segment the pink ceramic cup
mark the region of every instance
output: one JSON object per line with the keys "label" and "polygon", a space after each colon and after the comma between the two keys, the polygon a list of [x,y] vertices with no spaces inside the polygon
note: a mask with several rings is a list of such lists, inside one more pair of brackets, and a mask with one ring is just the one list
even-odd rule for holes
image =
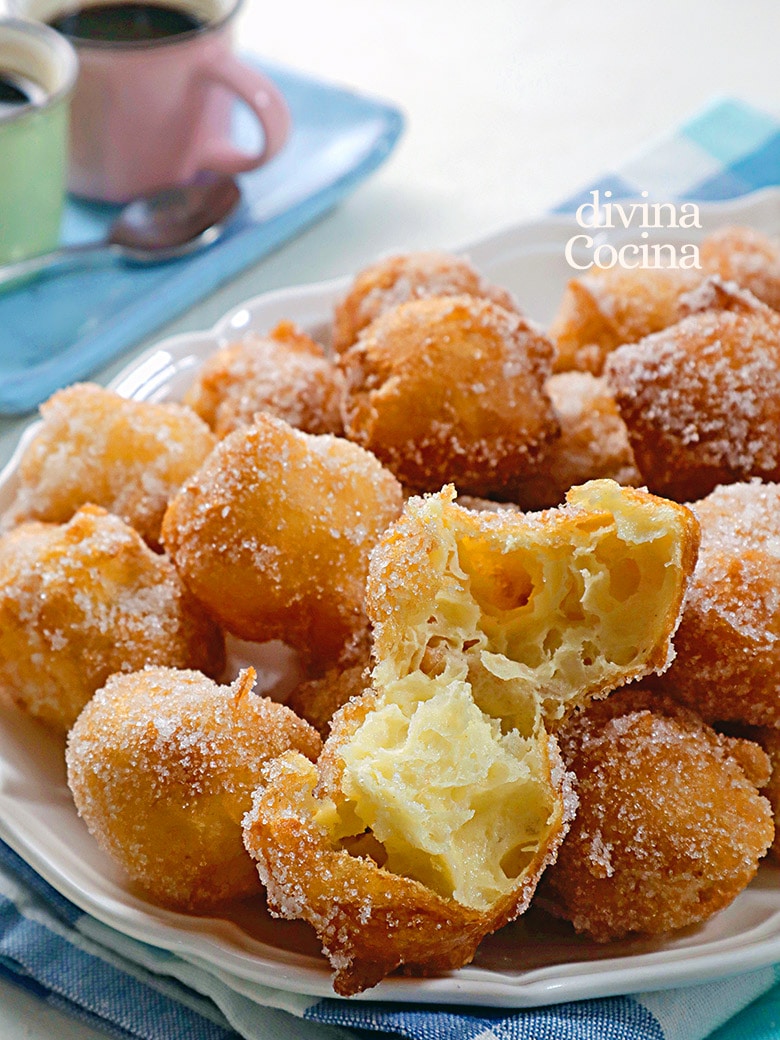
{"label": "pink ceramic cup", "polygon": [[[198,17],[200,28],[159,39],[125,41],[87,40],[68,35],[78,54],[80,70],[72,103],[69,191],[84,198],[119,203],[190,179],[202,169],[231,174],[254,169],[272,158],[283,147],[290,130],[290,114],[284,98],[270,80],[239,60],[232,51],[232,28],[241,0],[165,0],[166,6],[178,8]],[[254,153],[240,151],[230,140],[231,109],[236,96],[253,110],[262,127],[262,146]],[[107,0],[13,0],[13,8],[21,15],[48,22],[75,8],[98,7]]]}

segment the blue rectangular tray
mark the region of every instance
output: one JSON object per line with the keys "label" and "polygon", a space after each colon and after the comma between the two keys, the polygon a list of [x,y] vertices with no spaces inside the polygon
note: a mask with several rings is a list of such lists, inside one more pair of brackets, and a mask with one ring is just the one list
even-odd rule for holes
{"label": "blue rectangular tray", "polygon": [[[403,115],[391,104],[284,69],[262,63],[262,70],[273,79],[286,97],[292,113],[293,131],[285,148],[268,166],[239,177],[244,202],[227,235],[212,247],[193,257],[145,268],[120,264],[57,274],[0,295],[0,413],[21,414],[35,407],[57,388],[88,376],[91,372],[143,338],[325,214],[386,159],[403,129]],[[62,223],[64,243],[102,239],[117,211],[116,207],[70,200]],[[249,114],[236,105],[235,139],[250,148],[257,146],[257,132]]]}

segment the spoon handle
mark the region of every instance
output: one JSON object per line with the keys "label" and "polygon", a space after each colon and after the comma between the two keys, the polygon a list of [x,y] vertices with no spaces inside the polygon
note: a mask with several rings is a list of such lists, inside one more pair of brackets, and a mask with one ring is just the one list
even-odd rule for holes
{"label": "spoon handle", "polygon": [[25,259],[0,266],[0,291],[12,288],[22,281],[37,275],[47,275],[84,266],[93,267],[109,263],[123,255],[122,247],[105,243],[87,243],[83,244],[63,247]]}

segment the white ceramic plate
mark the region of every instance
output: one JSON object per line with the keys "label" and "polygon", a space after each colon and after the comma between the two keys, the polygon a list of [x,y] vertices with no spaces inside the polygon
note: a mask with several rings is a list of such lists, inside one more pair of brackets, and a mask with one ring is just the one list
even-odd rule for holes
{"label": "white ceramic plate", "polygon": [[[264,986],[316,996],[332,996],[329,969],[310,930],[303,923],[272,920],[258,900],[240,905],[223,917],[187,916],[159,908],[148,901],[94,844],[75,812],[65,781],[62,743],[20,713],[10,711],[0,724],[0,835],[56,888],[88,913],[121,932],[232,976],[235,988],[251,995],[254,987]],[[689,929],[663,941],[628,941],[602,946],[574,937],[569,928],[533,911],[484,942],[472,966],[432,979],[389,978],[363,996],[369,1000],[527,1007],[576,999],[682,986],[780,961],[780,872],[763,865],[756,880],[732,905],[703,926]],[[285,290],[261,296],[228,313],[211,331],[171,337],[136,361],[112,385],[125,396],[161,401],[178,397],[191,380],[195,368],[215,347],[251,329],[266,331],[277,321],[287,317],[325,339],[333,300],[344,284],[340,282]],[[551,318],[570,270],[563,256],[564,243],[578,230],[571,218],[556,217],[504,231],[465,250],[483,273],[513,290],[530,315],[543,322]],[[774,235],[780,234],[780,192],[770,191],[733,202],[702,208],[703,233],[726,222],[745,222]],[[7,507],[14,492],[19,455],[31,431],[0,477],[0,513]],[[650,241],[691,241],[691,231],[652,231]],[[614,243],[639,234],[634,232],[600,232]],[[267,684],[277,678],[271,661]]]}

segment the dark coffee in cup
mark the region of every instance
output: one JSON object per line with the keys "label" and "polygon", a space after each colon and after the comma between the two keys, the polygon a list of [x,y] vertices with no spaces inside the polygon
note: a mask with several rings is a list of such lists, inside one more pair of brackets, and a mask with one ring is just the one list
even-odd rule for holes
{"label": "dark coffee in cup", "polygon": [[0,116],[16,111],[21,106],[42,103],[46,98],[46,92],[40,85],[29,79],[14,72],[0,69]]}
{"label": "dark coffee in cup", "polygon": [[48,22],[50,26],[71,39],[95,42],[115,42],[128,43],[160,40],[199,30],[206,24],[194,12],[179,7],[123,0],[123,2],[94,4],[65,11]]}
{"label": "dark coffee in cup", "polygon": [[15,82],[0,71],[0,106],[12,106],[30,103],[30,97],[19,84]]}

